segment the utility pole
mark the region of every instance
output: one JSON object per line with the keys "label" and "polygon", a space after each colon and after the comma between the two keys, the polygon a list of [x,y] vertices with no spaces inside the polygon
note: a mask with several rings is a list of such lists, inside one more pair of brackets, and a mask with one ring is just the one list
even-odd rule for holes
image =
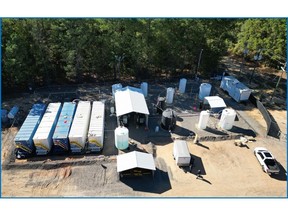
{"label": "utility pole", "polygon": [[285,71],[286,73],[287,61],[284,65],[284,67],[281,67],[282,71],[282,72],[277,82],[272,95],[271,100],[272,100],[274,96],[280,82],[283,74]]}
{"label": "utility pole", "polygon": [[261,53],[263,49],[262,48],[258,50],[256,55],[254,57],[255,64],[254,67],[253,72],[252,72],[250,77],[249,84],[251,83],[252,79],[256,69],[256,67],[258,63],[262,58],[262,57]]}
{"label": "utility pole", "polygon": [[197,65],[195,78],[197,79],[198,71],[200,64],[202,55],[203,49],[201,49],[198,61],[198,64]]}
{"label": "utility pole", "polygon": [[248,44],[246,41],[244,44],[243,57],[242,62],[240,68],[240,74],[242,72],[244,65],[245,58],[247,55],[249,51],[247,48]]}

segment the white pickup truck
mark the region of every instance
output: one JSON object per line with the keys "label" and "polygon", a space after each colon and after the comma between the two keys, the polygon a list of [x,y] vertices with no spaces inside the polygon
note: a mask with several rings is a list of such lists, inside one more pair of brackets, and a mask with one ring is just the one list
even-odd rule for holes
{"label": "white pickup truck", "polygon": [[257,147],[254,149],[254,153],[259,162],[262,167],[262,170],[270,175],[273,174],[278,174],[280,173],[280,169],[276,160],[274,157],[266,148],[262,147]]}

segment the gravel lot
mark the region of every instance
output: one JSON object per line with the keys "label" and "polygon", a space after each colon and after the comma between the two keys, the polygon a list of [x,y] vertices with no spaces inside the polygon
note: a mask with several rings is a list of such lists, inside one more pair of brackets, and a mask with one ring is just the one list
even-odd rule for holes
{"label": "gravel lot", "polygon": [[[116,171],[116,161],[114,157],[101,161],[93,159],[88,163],[80,165],[79,161],[70,164],[56,165],[48,166],[49,162],[37,168],[13,169],[3,170],[2,177],[2,197],[48,197],[52,196],[77,197],[143,197],[248,197],[286,197],[287,193],[287,187],[286,174],[287,166],[285,144],[276,142],[269,139],[262,139],[255,142],[249,142],[246,147],[235,146],[233,141],[209,142],[204,142],[197,145],[189,141],[189,149],[195,162],[194,166],[191,173],[177,167],[172,156],[172,144],[156,145],[157,153],[155,160],[157,170],[153,180],[151,177],[139,178],[132,178],[119,181]],[[276,156],[281,168],[281,173],[276,176],[270,176],[263,172],[253,152],[255,146],[263,146],[268,148]],[[202,170],[204,180],[196,179],[196,173],[198,169]],[[100,165],[105,165],[106,170]]]}
{"label": "gravel lot", "polygon": [[[272,138],[268,138],[262,134],[257,134],[255,142],[250,142],[244,147],[234,146],[234,139],[218,141],[202,141],[198,144],[193,144],[193,139],[188,142],[190,152],[195,162],[191,173],[176,166],[172,156],[172,146],[173,138],[168,132],[162,131],[162,136],[153,134],[155,124],[159,123],[159,117],[155,116],[153,104],[157,95],[163,94],[164,85],[155,87],[151,86],[151,95],[148,99],[148,104],[151,115],[151,121],[152,127],[146,133],[143,128],[131,129],[131,138],[136,142],[138,149],[152,153],[155,157],[155,164],[157,168],[154,177],[134,178],[119,180],[116,170],[116,156],[118,152],[114,144],[113,131],[115,127],[115,117],[109,117],[109,106],[107,106],[106,119],[105,146],[102,154],[76,156],[34,158],[27,160],[16,161],[13,152],[14,147],[13,139],[18,130],[17,126],[2,130],[2,197],[121,197],[229,197],[287,197],[287,156],[286,139],[277,140]],[[198,87],[191,82],[187,86],[187,94],[183,96],[177,95],[174,105],[176,110],[190,116],[177,122],[178,130],[176,132],[182,136],[188,136],[190,131],[195,129],[196,120],[190,120],[199,114],[197,94],[192,92]],[[253,149],[257,146],[267,147],[274,155],[280,163],[281,171],[279,175],[271,177],[262,171],[261,167],[253,153]],[[107,102],[112,104],[110,93],[110,87],[95,87],[92,92],[92,87],[87,88],[81,87],[76,91],[83,91],[78,95],[81,99],[92,100],[102,99],[103,97],[110,98]],[[250,132],[265,131],[265,125],[257,110],[253,110],[248,103],[246,109],[240,110],[247,115],[250,121],[258,122],[256,126],[263,129],[256,131],[240,119],[237,128]],[[41,98],[37,92],[35,99],[31,96],[3,102],[6,107],[22,102],[20,115],[24,117],[31,105]],[[282,128],[286,127],[286,111],[278,112],[276,120],[280,119]],[[198,168],[202,171],[204,180],[195,179]],[[49,101],[53,99],[49,98],[42,98],[42,101]],[[164,84],[174,87],[178,84]],[[16,126],[21,125],[21,121]],[[153,144],[148,144],[150,140]]]}

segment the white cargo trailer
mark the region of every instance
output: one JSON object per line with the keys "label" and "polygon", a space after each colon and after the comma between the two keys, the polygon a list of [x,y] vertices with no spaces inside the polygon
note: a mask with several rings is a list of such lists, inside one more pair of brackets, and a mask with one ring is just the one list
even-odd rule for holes
{"label": "white cargo trailer", "polygon": [[35,145],[36,149],[36,154],[39,155],[45,155],[49,153],[53,144],[52,138],[55,128],[61,109],[61,103],[50,103],[47,108],[40,123],[36,132],[33,138],[33,141]]}
{"label": "white cargo trailer", "polygon": [[187,144],[185,140],[175,140],[173,146],[173,156],[176,161],[176,165],[181,166],[189,166],[190,164],[191,157]]}
{"label": "white cargo trailer", "polygon": [[90,119],[91,109],[91,105],[90,101],[79,101],[77,107],[76,111],[68,137],[69,137],[70,147],[72,153],[80,153],[84,150],[86,142],[88,130]]}
{"label": "white cargo trailer", "polygon": [[101,101],[94,101],[92,107],[91,117],[90,122],[88,134],[88,150],[92,152],[98,152],[102,150],[104,141],[104,129],[105,109],[105,103]]}
{"label": "white cargo trailer", "polygon": [[242,83],[238,81],[235,77],[231,76],[223,76],[222,80],[221,81],[220,88],[221,88],[229,94],[235,101],[239,102],[248,100],[252,91],[252,90],[247,87]]}

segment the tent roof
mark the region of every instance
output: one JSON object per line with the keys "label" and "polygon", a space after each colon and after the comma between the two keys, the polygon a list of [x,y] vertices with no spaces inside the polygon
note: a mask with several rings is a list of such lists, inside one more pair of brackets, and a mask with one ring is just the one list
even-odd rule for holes
{"label": "tent roof", "polygon": [[216,108],[220,108],[224,107],[222,108],[226,107],[226,105],[223,99],[218,96],[206,96],[208,97],[204,97],[204,102],[205,104],[209,103],[209,104],[211,108],[211,109]]}
{"label": "tent roof", "polygon": [[142,114],[146,114],[148,115],[149,113],[145,98],[141,89],[136,88],[127,86],[127,87],[121,89],[116,91],[115,93],[115,97],[116,113],[117,117],[126,114],[133,112],[142,113]]}
{"label": "tent roof", "polygon": [[118,155],[117,158],[117,172],[121,172],[127,170],[129,170],[135,168],[141,168],[151,170],[156,170],[154,160],[152,154],[151,154],[135,151],[124,154]]}

